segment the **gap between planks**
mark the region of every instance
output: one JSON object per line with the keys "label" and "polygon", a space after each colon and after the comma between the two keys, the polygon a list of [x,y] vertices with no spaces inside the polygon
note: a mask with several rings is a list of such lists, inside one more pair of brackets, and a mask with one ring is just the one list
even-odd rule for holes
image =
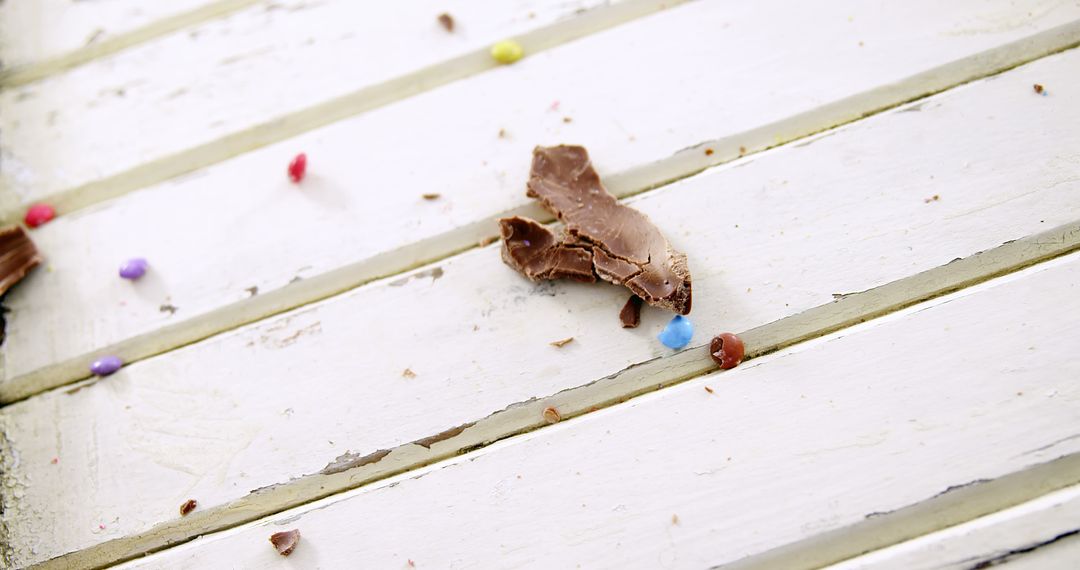
{"label": "gap between planks", "polygon": [[[832,103],[734,135],[688,147],[667,158],[606,177],[605,184],[614,195],[624,199],[692,176],[709,168],[807,138],[896,107],[971,82],[993,76],[1051,54],[1062,52],[1080,45],[1080,20],[913,75],[898,82],[845,97]],[[370,283],[463,253],[493,236],[497,218],[522,214],[547,223],[553,216],[530,203],[298,282],[96,350],[95,352],[119,354],[130,363],[200,341],[209,337]],[[388,88],[418,74],[432,74],[442,66],[451,65],[463,69],[491,64],[485,53],[473,53],[287,116],[282,119],[175,155],[198,154],[205,162],[164,177],[170,177],[229,157],[211,157],[213,148],[237,137],[255,136],[262,146],[390,102],[393,90]],[[620,21],[628,21],[653,4],[629,2],[593,10],[580,17],[527,33],[521,40],[532,53],[613,25],[615,16],[605,19],[603,15],[618,10]],[[87,378],[86,355],[79,355],[5,381],[0,388],[0,405],[7,405]],[[167,158],[137,168],[119,177],[138,171],[141,182],[116,194],[161,180],[152,177],[152,164],[173,159]],[[406,96],[421,92],[419,81]],[[335,112],[320,115],[324,107],[335,107]],[[449,81],[444,75],[444,81],[427,85],[430,89]],[[702,151],[705,147],[714,150],[710,156]],[[366,99],[369,92],[379,97]],[[101,180],[88,186],[107,183]]]}
{"label": "gap between planks", "polygon": [[[493,60],[486,47],[479,49],[278,117],[254,126],[161,158],[149,161],[129,170],[68,189],[35,201],[50,203],[62,215],[222,161],[232,157],[330,124],[495,68],[501,65]],[[579,15],[528,31],[514,38],[529,57],[581,38],[684,3],[690,0],[626,0],[621,2],[592,8]],[[0,216],[1,221],[12,222],[20,218],[25,204],[16,204]]]}
{"label": "gap between planks", "polygon": [[[163,523],[146,532],[118,538],[42,562],[34,568],[101,568],[181,544],[204,534],[218,532],[488,446],[493,443],[547,426],[542,411],[553,406],[566,420],[716,371],[705,343],[668,356],[647,360],[582,386],[511,405],[488,416],[411,443],[362,455],[348,453],[319,472],[255,490],[241,499]],[[747,347],[747,359],[757,357],[858,324],[1080,250],[1080,220],[1032,235],[866,291],[846,295],[832,302],[740,333]],[[841,560],[914,537],[913,528],[923,534],[999,510],[1080,481],[1080,455],[1074,455],[983,485],[975,485],[899,511],[882,522],[870,521],[851,530],[860,533],[861,542],[849,542],[834,533],[808,544],[798,543],[770,553],[787,560],[814,553],[815,567]]]}
{"label": "gap between planks", "polygon": [[[811,538],[745,558],[730,564],[714,566],[712,570],[754,570],[776,568],[807,570],[821,568],[907,541],[1016,506],[1080,482],[1080,454],[1071,454],[1030,468],[987,481],[977,480],[962,486],[952,487],[925,501],[867,519],[850,526],[833,530]],[[982,568],[974,563],[971,568]]]}
{"label": "gap between planks", "polygon": [[0,72],[0,88],[7,89],[21,86],[106,56],[191,26],[222,17],[259,3],[262,0],[219,0],[213,3],[182,13],[174,15],[73,51],[38,62],[16,67]]}

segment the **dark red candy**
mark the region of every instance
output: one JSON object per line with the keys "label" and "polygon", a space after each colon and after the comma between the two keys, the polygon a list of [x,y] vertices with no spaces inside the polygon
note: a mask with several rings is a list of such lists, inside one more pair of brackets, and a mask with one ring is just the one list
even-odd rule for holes
{"label": "dark red candy", "polygon": [[736,367],[743,359],[745,352],[744,342],[736,335],[732,333],[722,333],[712,339],[710,346],[710,353],[713,360],[718,364],[721,369],[728,369]]}

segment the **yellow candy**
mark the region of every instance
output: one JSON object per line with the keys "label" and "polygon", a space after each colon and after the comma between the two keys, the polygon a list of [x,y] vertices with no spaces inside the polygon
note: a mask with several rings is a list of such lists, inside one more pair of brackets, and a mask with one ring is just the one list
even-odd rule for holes
{"label": "yellow candy", "polygon": [[521,45],[514,41],[510,40],[504,40],[494,44],[491,48],[490,52],[493,59],[503,64],[510,64],[515,62],[523,57],[524,51]]}

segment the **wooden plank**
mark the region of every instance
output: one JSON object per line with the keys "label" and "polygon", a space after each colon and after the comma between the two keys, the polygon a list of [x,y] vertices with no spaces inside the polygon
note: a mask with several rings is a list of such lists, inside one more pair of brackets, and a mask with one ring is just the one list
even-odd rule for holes
{"label": "wooden plank", "polygon": [[[466,249],[494,231],[494,218],[506,212],[536,214],[520,196],[532,145],[570,140],[587,143],[613,191],[624,196],[738,157],[741,147],[753,152],[807,134],[1004,66],[1062,42],[1080,38],[1080,24],[1030,43],[1010,44],[972,55],[1001,37],[945,34],[957,24],[947,18],[932,20],[942,28],[912,50],[912,34],[928,33],[921,18],[905,29],[890,12],[846,3],[829,4],[839,27],[853,14],[881,44],[860,47],[831,26],[814,27],[814,42],[788,46],[785,57],[773,57],[787,31],[774,28],[770,10],[738,10],[713,2],[683,7],[585,39],[509,69],[477,77],[226,162],[195,177],[164,184],[53,222],[34,233],[54,272],[39,272],[7,298],[9,327],[0,400],[7,402],[84,377],[92,353],[109,352],[133,361]],[[135,254],[150,257],[154,276],[133,289],[108,275],[120,261]],[[283,165],[300,149],[309,152],[313,175],[299,192],[283,177]],[[1051,96],[1039,100],[1020,82],[1010,104],[1039,103],[1054,110],[1067,104],[1073,85],[1054,85]],[[745,47],[752,58],[715,76],[700,72],[712,62]],[[658,47],[639,39],[686,34],[686,43]],[[643,68],[666,78],[647,90],[638,88]],[[838,65],[859,69],[840,82],[829,70]],[[618,67],[601,82],[593,80],[593,69]],[[727,84],[753,84],[757,90],[719,89]],[[440,202],[425,202],[419,194],[441,192]],[[707,31],[716,27],[731,31],[718,39]],[[1021,81],[1049,82],[1045,75],[1033,74]],[[436,128],[415,117],[440,117]],[[624,124],[627,116],[646,117],[631,125]],[[257,287],[260,295],[249,299],[249,287]],[[510,89],[512,96],[490,97]],[[270,248],[265,236],[278,236]],[[419,156],[426,168],[414,168]],[[509,137],[495,136],[504,127]]]}
{"label": "wooden plank", "polygon": [[1050,564],[1042,567],[1070,568],[1079,558],[1066,556],[1058,551],[1064,542],[1076,542],[1080,529],[1080,487],[1071,487],[1000,512],[831,566],[828,570],[967,570],[1008,564],[1010,569],[1024,567],[1035,557],[1050,552]]}
{"label": "wooden plank", "polygon": [[259,0],[174,0],[167,2],[149,2],[133,0],[112,0],[104,2],[80,2],[68,0],[13,0],[0,4],[0,55],[3,61],[3,69],[0,73],[0,84],[5,88],[16,87],[123,49],[255,4]]}
{"label": "wooden plank", "polygon": [[[373,12],[372,5],[343,0],[312,3],[307,0],[283,0],[250,8],[170,35],[25,87],[0,93],[0,123],[6,135],[0,146],[5,155],[3,206],[11,219],[29,202],[47,200],[64,212],[211,164],[229,157],[498,66],[488,53],[490,43],[514,36],[534,55],[553,46],[679,3],[683,0],[522,0],[485,5],[465,0],[420,0],[390,3]],[[445,10],[454,14],[460,25],[449,35],[435,18]]]}
{"label": "wooden plank", "polygon": [[[1075,437],[1080,414],[1080,363],[1074,357],[1080,324],[1066,316],[1080,309],[1080,296],[1047,294],[1080,287],[1080,255],[1073,255],[747,364],[726,373],[710,375],[413,473],[135,561],[121,568],[191,568],[225,563],[250,568],[276,568],[282,561],[265,540],[271,532],[298,527],[304,538],[288,562],[303,567],[404,567],[409,559],[418,567],[543,567],[696,568],[715,567],[853,524],[892,518],[895,509],[948,504],[951,495],[965,495],[948,508],[927,509],[920,531],[951,524],[954,511],[981,514],[1003,508],[1002,497],[1027,499],[1080,482],[1080,438]],[[816,568],[819,561],[809,558],[759,568]]]}
{"label": "wooden plank", "polygon": [[[549,396],[569,415],[704,372],[711,365],[700,348],[670,356],[653,338],[669,315],[647,310],[637,331],[619,329],[615,316],[626,295],[614,287],[573,284],[530,285],[501,264],[495,246],[470,252],[414,274],[383,281],[131,366],[104,381],[27,400],[0,410],[9,455],[21,457],[19,469],[5,469],[5,520],[18,557],[32,558],[27,539],[50,529],[53,551],[38,550],[36,561],[79,548],[91,548],[55,563],[109,562],[366,482],[376,467],[380,476],[530,428],[539,420],[540,402],[515,404]],[[855,124],[812,141],[755,156],[636,199],[634,205],[651,216],[689,256],[695,277],[697,347],[715,330],[742,331],[790,315],[790,320],[747,332],[751,350],[781,346],[1079,247],[1080,229],[1076,224],[1016,242],[898,284],[831,302],[833,294],[864,290],[1080,216],[1071,130],[1073,108],[1016,103],[1015,93],[1029,91],[1030,75],[1065,77],[1080,54],[1071,52],[923,102],[917,113],[905,108]],[[335,458],[349,451],[357,457],[400,446],[378,464],[319,473]],[[495,413],[473,427],[428,450],[410,443]],[[970,112],[975,107],[1010,110],[1008,123],[995,123],[994,144],[988,144],[983,114]],[[181,520],[174,516],[175,507],[193,495],[204,507]],[[581,386],[593,391],[588,398],[559,391]],[[560,350],[547,343],[570,336],[576,341]],[[734,213],[728,222],[717,223],[720,211]],[[925,139],[930,127],[943,135]]]}

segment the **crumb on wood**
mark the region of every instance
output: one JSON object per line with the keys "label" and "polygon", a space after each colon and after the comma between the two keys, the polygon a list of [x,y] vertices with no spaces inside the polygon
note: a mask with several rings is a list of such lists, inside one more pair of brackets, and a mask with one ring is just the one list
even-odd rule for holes
{"label": "crumb on wood", "polygon": [[678,525],[679,523],[679,518],[677,514],[673,514],[671,520],[673,525]]}
{"label": "crumb on wood", "polygon": [[175,313],[178,309],[177,307],[169,303],[165,303],[159,306],[159,312],[165,313],[166,312],[171,315]]}
{"label": "crumb on wood", "polygon": [[189,499],[180,506],[179,511],[181,516],[185,516],[192,512],[197,506],[197,501],[193,499]]}
{"label": "crumb on wood", "polygon": [[550,345],[555,347],[560,348],[568,344],[574,340],[574,337],[569,337],[567,338],[551,342]]}
{"label": "crumb on wood", "polygon": [[940,196],[936,194],[932,196],[924,199],[924,203],[929,203],[933,202],[938,201],[940,200]]}
{"label": "crumb on wood", "polygon": [[426,200],[430,201],[439,199],[442,195],[438,193],[425,193],[421,195],[423,199]]}
{"label": "crumb on wood", "polygon": [[271,543],[281,556],[287,556],[291,554],[295,548],[300,538],[300,533],[296,528],[291,530],[278,532],[271,535],[269,539]]}
{"label": "crumb on wood", "polygon": [[498,137],[501,138],[506,138],[507,136],[507,132],[505,129],[501,128],[498,132]]}
{"label": "crumb on wood", "polygon": [[252,286],[244,289],[249,295],[249,297],[253,297],[257,295],[259,290],[260,289],[256,286]]}
{"label": "crumb on wood", "polygon": [[714,150],[711,148],[706,148],[704,152],[706,156],[710,156],[714,154]]}
{"label": "crumb on wood", "polygon": [[1043,94],[1045,90],[1044,86],[1041,84],[1037,83],[1033,85],[1034,92],[1037,94]]}
{"label": "crumb on wood", "polygon": [[412,568],[415,568],[416,566],[415,562],[412,559],[408,559],[407,562],[408,566]]}
{"label": "crumb on wood", "polygon": [[402,377],[411,379],[417,377],[416,373],[409,368],[406,368],[402,373]]}
{"label": "crumb on wood", "polygon": [[566,116],[562,118],[563,123],[570,123],[572,122],[572,118],[568,116]]}
{"label": "crumb on wood", "polygon": [[562,420],[561,415],[554,407],[549,407],[544,409],[542,415],[545,421],[550,424],[554,424]]}
{"label": "crumb on wood", "polygon": [[53,457],[51,461],[49,462],[54,465],[55,465],[59,463],[59,457]]}
{"label": "crumb on wood", "polygon": [[437,19],[440,25],[448,32],[454,32],[455,22],[453,18],[450,14],[446,13],[442,13],[438,15]]}
{"label": "crumb on wood", "polygon": [[740,156],[744,156],[747,152],[747,150],[745,146],[740,146],[739,149],[739,154]]}
{"label": "crumb on wood", "polygon": [[709,393],[710,394],[714,393],[714,391],[711,387],[707,386],[704,386],[705,391]]}

